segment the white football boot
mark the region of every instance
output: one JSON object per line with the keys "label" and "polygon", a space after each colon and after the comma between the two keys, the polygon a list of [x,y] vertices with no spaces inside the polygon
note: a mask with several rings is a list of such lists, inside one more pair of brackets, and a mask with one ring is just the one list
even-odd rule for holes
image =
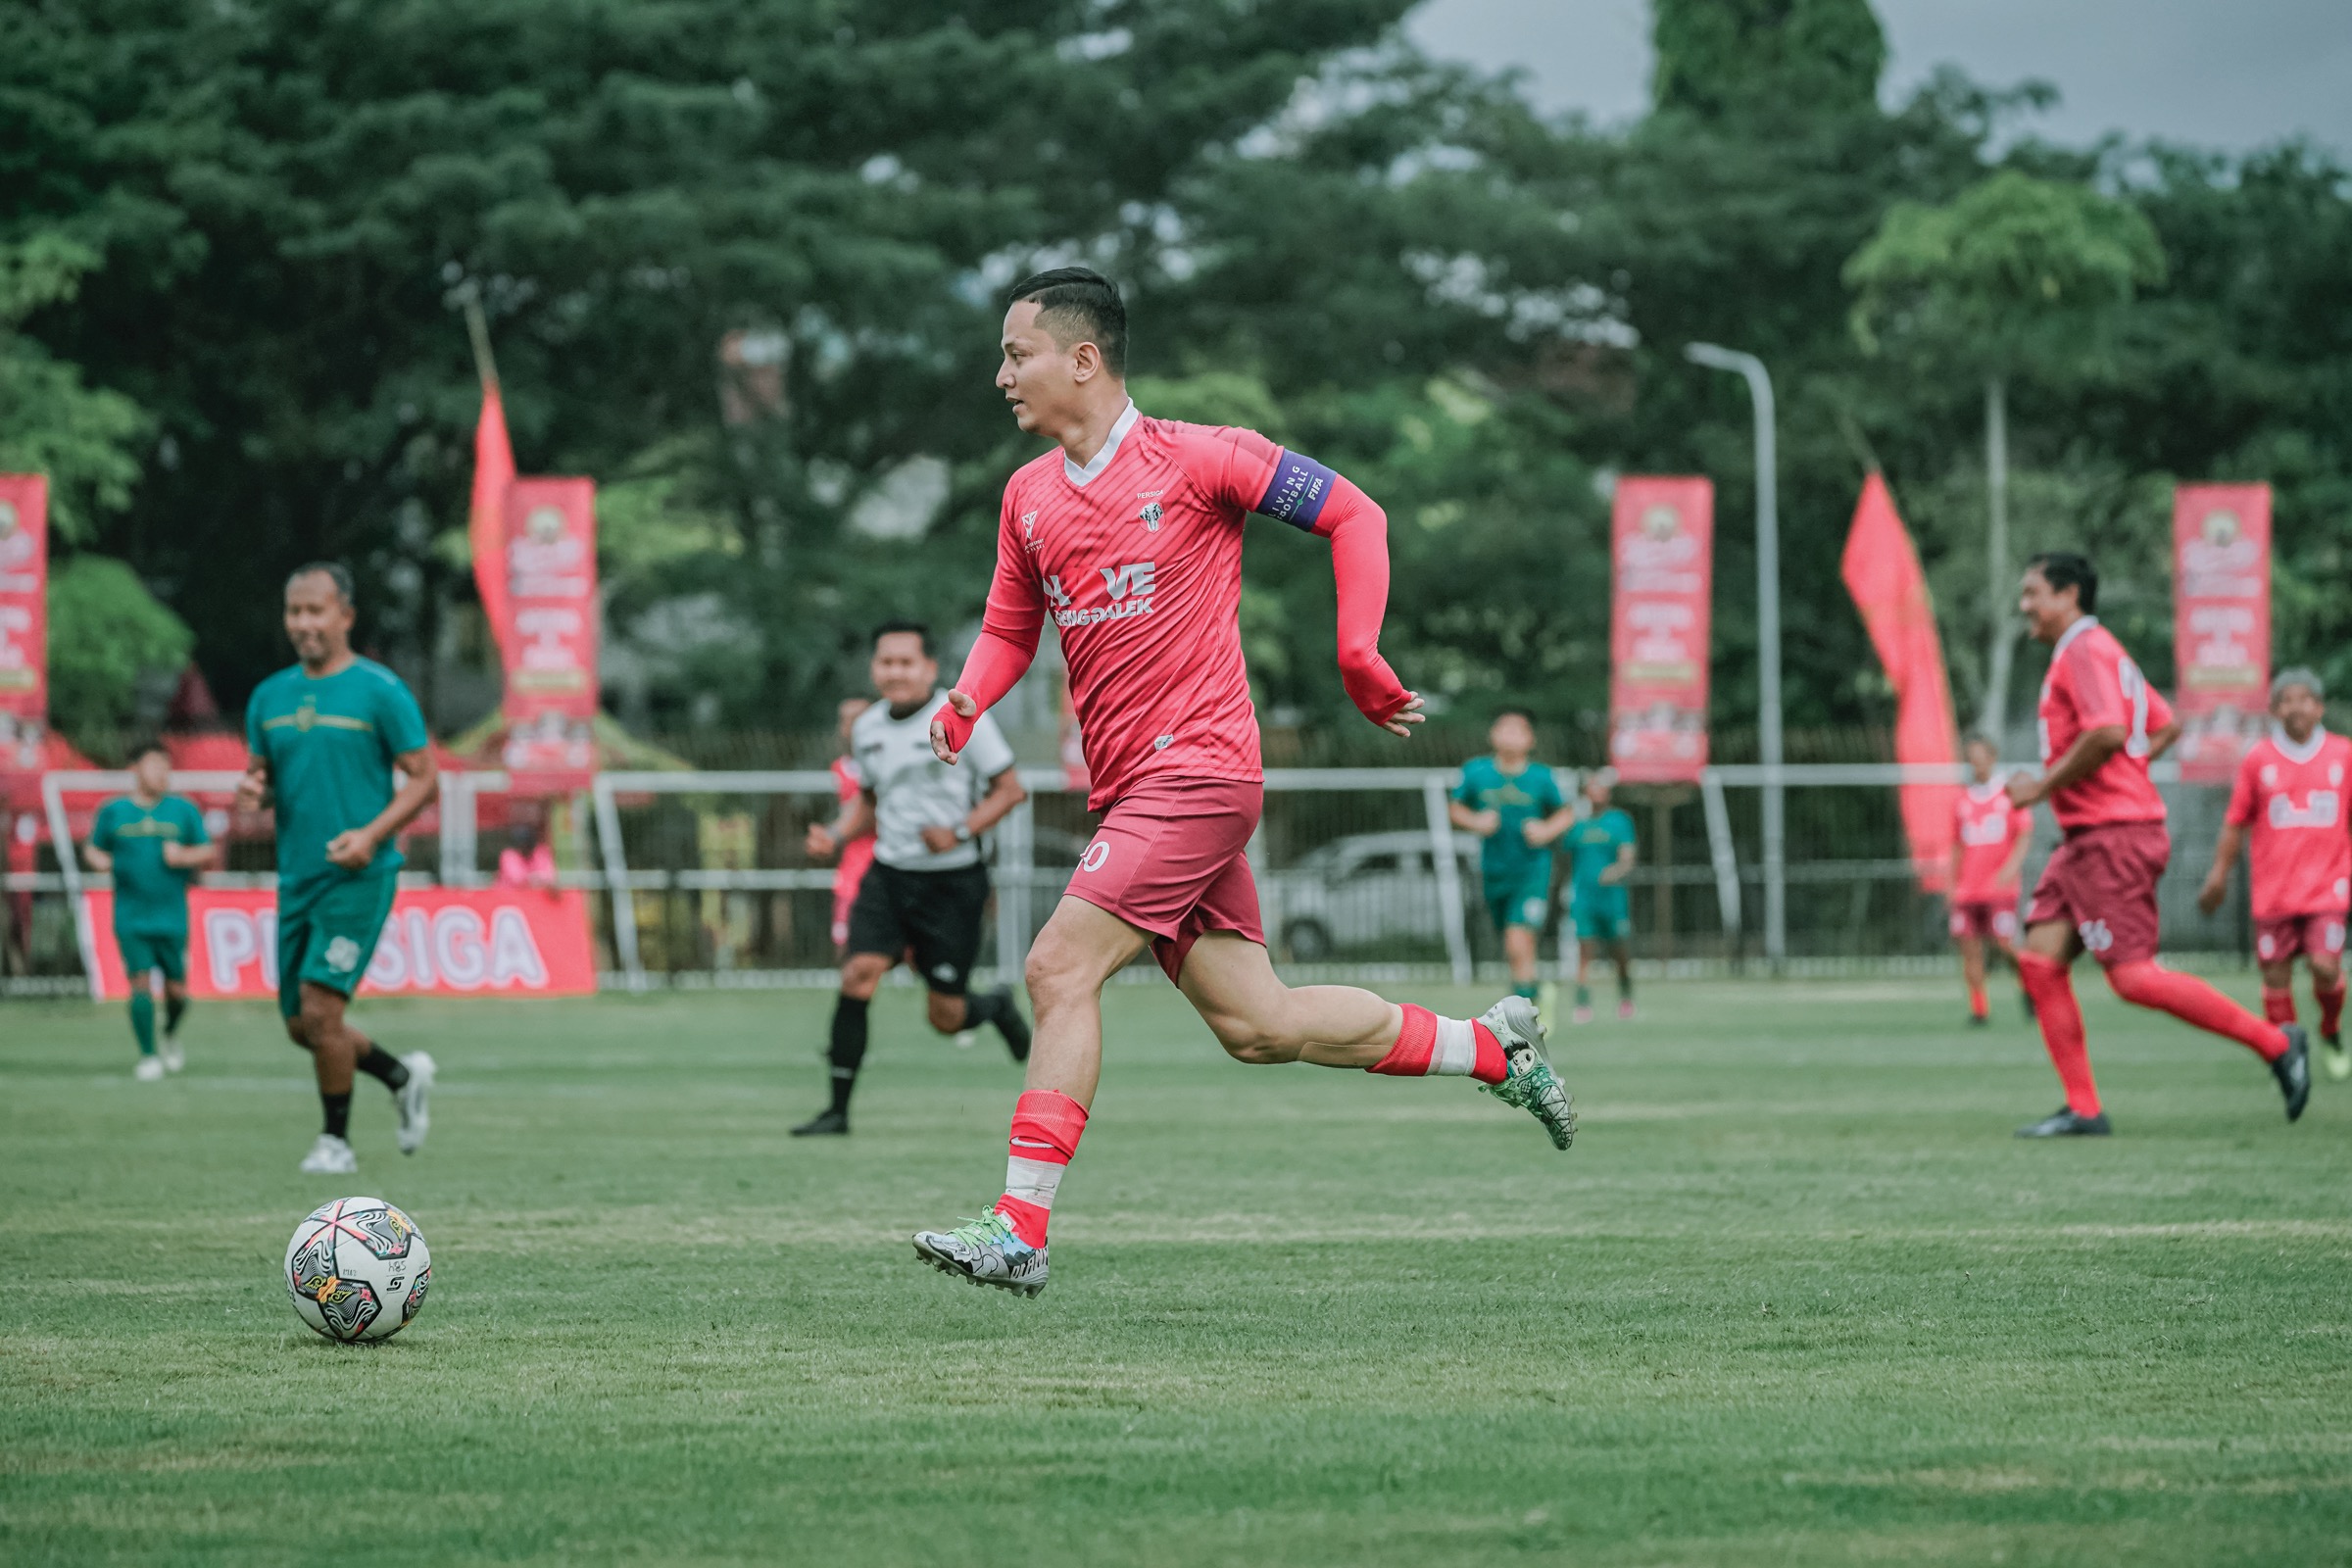
{"label": "white football boot", "polygon": [[299,1166],[301,1172],[307,1174],[351,1174],[357,1171],[356,1155],[346,1140],[322,1132]]}
{"label": "white football boot", "polygon": [[409,1081],[394,1094],[399,1120],[396,1140],[403,1154],[413,1154],[423,1145],[429,1130],[429,1097],[437,1072],[436,1062],[428,1053],[416,1050],[404,1059],[409,1072]]}
{"label": "white football boot", "polygon": [[161,1044],[159,1053],[165,1071],[171,1074],[176,1074],[183,1070],[185,1062],[184,1051],[173,1038],[166,1037]]}
{"label": "white football boot", "polygon": [[165,1076],[166,1066],[162,1059],[155,1055],[141,1055],[134,1068],[134,1079],[139,1082],[150,1082],[159,1081]]}

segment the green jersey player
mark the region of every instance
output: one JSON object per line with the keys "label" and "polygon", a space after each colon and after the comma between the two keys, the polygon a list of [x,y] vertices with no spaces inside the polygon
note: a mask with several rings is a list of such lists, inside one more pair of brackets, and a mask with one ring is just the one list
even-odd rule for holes
{"label": "green jersey player", "polygon": [[1589,966],[1595,947],[1606,947],[1618,975],[1620,1019],[1634,1017],[1629,943],[1631,933],[1630,895],[1625,880],[1636,861],[1636,833],[1631,815],[1610,804],[1617,774],[1605,766],[1589,775],[1584,788],[1589,811],[1566,831],[1566,842],[1571,860],[1571,906],[1579,944],[1574,1023],[1592,1021]]}
{"label": "green jersey player", "polygon": [[1537,740],[1531,716],[1524,709],[1506,709],[1497,714],[1489,732],[1494,755],[1466,762],[1448,811],[1454,826],[1483,838],[1481,868],[1486,904],[1503,944],[1516,994],[1533,1001],[1537,996],[1537,938],[1548,915],[1554,856],[1551,846],[1569,826],[1572,814],[1550,768],[1530,759]]}
{"label": "green jersey player", "polygon": [[[140,1054],[135,1077],[151,1082],[184,1065],[177,1033],[187,1003],[184,957],[188,932],[186,889],[213,853],[200,808],[184,798],[169,794],[170,755],[160,743],[142,746],[132,759],[133,793],[107,803],[97,814],[83,854],[91,869],[113,876],[113,931],[130,988],[130,1016]],[[156,994],[159,978],[166,1006],[161,1052],[156,1034]]]}
{"label": "green jersey player", "polygon": [[[347,1131],[355,1069],[378,1078],[396,1097],[401,1151],[412,1153],[424,1140],[434,1061],[420,1050],[404,1062],[353,1027],[344,1016],[391,910],[401,857],[394,838],[433,798],[438,778],[420,709],[401,678],[349,647],[356,613],[350,573],[340,564],[317,564],[299,568],[286,583],[284,624],[300,662],[263,681],[249,702],[246,737],[253,760],[239,790],[239,805],[254,810],[275,802],[278,869],[276,953],[280,1010],[291,1040],[313,1054],[325,1127],[300,1167],[304,1172],[347,1174],[357,1169]],[[394,789],[395,766],[406,778]]]}

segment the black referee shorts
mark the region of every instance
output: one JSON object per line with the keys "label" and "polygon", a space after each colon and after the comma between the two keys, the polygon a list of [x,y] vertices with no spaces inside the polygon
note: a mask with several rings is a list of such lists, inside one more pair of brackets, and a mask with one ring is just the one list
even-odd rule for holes
{"label": "black referee shorts", "polygon": [[991,886],[984,864],[931,871],[898,869],[877,861],[868,868],[850,913],[847,953],[882,955],[896,961],[906,956],[932,992],[950,996],[963,996],[978,950],[982,918]]}

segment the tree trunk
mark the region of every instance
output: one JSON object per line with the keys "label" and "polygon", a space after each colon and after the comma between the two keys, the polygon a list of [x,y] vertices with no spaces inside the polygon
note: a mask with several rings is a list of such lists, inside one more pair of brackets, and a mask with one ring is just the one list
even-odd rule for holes
{"label": "tree trunk", "polygon": [[2002,744],[2005,721],[2005,701],[2017,632],[2014,613],[2016,582],[2009,559],[2007,516],[2007,442],[2004,381],[1996,375],[1985,383],[1985,450],[1987,476],[1987,527],[1986,536],[1988,610],[1986,675],[1978,727],[1998,748]]}

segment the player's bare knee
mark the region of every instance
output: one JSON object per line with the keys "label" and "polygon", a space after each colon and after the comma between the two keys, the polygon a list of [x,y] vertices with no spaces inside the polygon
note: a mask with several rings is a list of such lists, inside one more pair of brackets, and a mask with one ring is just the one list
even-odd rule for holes
{"label": "player's bare knee", "polygon": [[880,955],[855,955],[845,962],[842,972],[841,994],[854,1000],[870,1001],[892,964],[887,956]]}
{"label": "player's bare knee", "polygon": [[306,1050],[310,1048],[310,1038],[306,1031],[303,1019],[298,1015],[283,1018],[286,1033],[291,1043],[298,1047]]}
{"label": "player's bare knee", "polygon": [[1024,969],[1024,981],[1036,1009],[1042,1014],[1062,1006],[1086,1003],[1100,991],[1101,980],[1081,955],[1042,939],[1030,952]]}
{"label": "player's bare knee", "polygon": [[933,1030],[942,1034],[954,1034],[963,1027],[967,1011],[966,999],[960,995],[946,995],[934,992],[929,994],[927,1004],[928,1022]]}

